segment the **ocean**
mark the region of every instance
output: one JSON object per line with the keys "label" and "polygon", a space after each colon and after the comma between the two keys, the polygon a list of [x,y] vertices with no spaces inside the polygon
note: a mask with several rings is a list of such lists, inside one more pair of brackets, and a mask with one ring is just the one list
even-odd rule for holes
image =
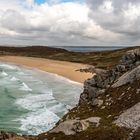
{"label": "ocean", "polygon": [[104,51],[108,51],[120,49],[126,48],[128,46],[51,46],[57,48],[61,48],[65,49],[69,51],[78,52],[95,52]]}
{"label": "ocean", "polygon": [[53,74],[21,66],[12,64],[4,63],[0,63],[0,130],[9,131],[15,132],[21,134],[36,135],[40,133],[45,132],[55,126],[55,125],[69,109],[75,107],[78,102],[80,94],[83,90],[82,84],[75,82],[60,76],[56,74]]}

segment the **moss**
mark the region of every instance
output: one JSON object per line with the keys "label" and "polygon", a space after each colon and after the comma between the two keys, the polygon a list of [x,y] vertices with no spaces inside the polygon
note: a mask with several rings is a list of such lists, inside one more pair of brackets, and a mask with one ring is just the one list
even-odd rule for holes
{"label": "moss", "polygon": [[130,131],[124,128],[120,128],[116,126],[112,126],[110,127],[100,127],[96,128],[96,129],[91,127],[89,128],[85,131],[78,133],[75,135],[71,135],[67,136],[62,133],[52,134],[54,133],[47,135],[49,136],[45,135],[40,135],[38,138],[38,140],[41,140],[47,138],[49,140],[54,140],[52,139],[59,140],[66,140],[64,139],[71,140],[126,140],[128,136]]}
{"label": "moss", "polygon": [[[88,130],[78,133],[75,134],[77,135],[69,136],[65,136],[63,133],[53,134],[48,133],[47,138],[51,140],[52,140],[55,136],[56,140],[61,140],[65,139],[70,140],[91,140],[89,139],[94,140],[92,139],[99,140],[123,140],[127,139],[129,134],[131,130],[124,128],[120,128],[118,127],[113,123],[116,118],[117,117],[124,111],[129,108],[133,106],[137,103],[140,102],[140,97],[138,93],[137,94],[137,89],[139,89],[140,85],[140,80],[136,81],[130,85],[130,84],[125,85],[118,88],[111,88],[107,90],[104,94],[99,96],[98,98],[102,99],[104,102],[102,106],[106,106],[103,110],[102,107],[94,107],[89,104],[82,105],[78,106],[73,109],[66,115],[65,115],[61,121],[64,121],[68,119],[86,119],[90,117],[99,117],[101,118],[99,127],[95,128],[95,127],[90,126]],[[112,100],[112,104],[108,105],[105,104],[108,102]],[[140,130],[136,135],[136,138],[139,138],[140,134],[139,135]],[[40,135],[41,137],[46,135]]]}
{"label": "moss", "polygon": [[[91,125],[86,131],[81,132],[74,135],[67,136],[62,133],[56,133],[58,134],[51,133],[47,133],[41,134],[35,137],[30,137],[30,139],[38,140],[42,140],[46,138],[49,140],[66,140],[64,139],[71,140],[126,140],[128,137],[131,130],[124,128],[117,127],[113,122],[122,112],[129,108],[133,106],[137,103],[140,102],[140,97],[138,93],[137,95],[137,89],[139,89],[140,85],[140,80],[134,82],[130,84],[125,85],[118,88],[110,88],[103,94],[98,97],[99,98],[103,101],[103,105],[100,107],[93,107],[93,106],[89,104],[79,105],[71,110],[70,109],[69,113],[64,116],[61,121],[58,122],[57,125],[61,122],[62,122],[68,119],[80,119],[80,120],[89,118],[90,117],[99,117],[101,118],[99,127],[96,128]],[[64,61],[76,62],[81,63],[89,64],[93,65],[97,67],[109,69],[115,65],[119,62],[121,56],[127,51],[133,48],[129,48],[115,51],[97,52],[84,53],[68,52],[68,51],[59,49],[53,50],[49,48],[44,48],[34,49],[30,47],[29,48],[19,49],[15,48],[11,48],[10,51],[3,48],[3,52],[1,48],[0,49],[0,54],[3,55],[7,55],[16,54],[24,56],[33,57],[37,57],[53,59]],[[140,130],[138,130],[134,135],[134,140],[140,140]],[[101,107],[105,106],[105,108]],[[31,51],[34,50],[33,52]]]}

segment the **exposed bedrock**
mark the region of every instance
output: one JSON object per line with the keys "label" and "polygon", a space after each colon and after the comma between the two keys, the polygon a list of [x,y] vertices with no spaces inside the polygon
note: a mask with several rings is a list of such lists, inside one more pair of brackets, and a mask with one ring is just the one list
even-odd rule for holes
{"label": "exposed bedrock", "polygon": [[137,103],[136,105],[128,109],[120,115],[116,121],[113,123],[115,123],[119,126],[122,127],[124,127],[136,130],[140,127],[140,103]]}
{"label": "exposed bedrock", "polygon": [[88,118],[83,120],[68,120],[61,123],[55,128],[49,132],[52,133],[57,133],[62,132],[66,135],[73,135],[77,133],[78,132],[80,132],[86,130],[89,126],[91,124],[93,125],[91,126],[98,127],[100,123],[100,119],[102,118],[96,117],[90,117],[92,118]]}
{"label": "exposed bedrock", "polygon": [[136,80],[139,80],[140,78],[140,65],[138,66],[132,70],[127,72],[121,76],[121,77],[116,80],[112,86],[113,88],[122,86],[123,85],[130,83],[132,83]]}
{"label": "exposed bedrock", "polygon": [[140,79],[140,48],[139,48],[127,52],[122,58],[120,61],[120,63],[110,70],[94,69],[95,74],[92,78],[85,81],[84,86],[84,90],[80,97],[80,99],[79,103],[81,104],[86,103],[90,103],[94,105],[95,105],[95,100],[99,95],[104,93],[110,86],[114,87],[118,87],[134,81]]}

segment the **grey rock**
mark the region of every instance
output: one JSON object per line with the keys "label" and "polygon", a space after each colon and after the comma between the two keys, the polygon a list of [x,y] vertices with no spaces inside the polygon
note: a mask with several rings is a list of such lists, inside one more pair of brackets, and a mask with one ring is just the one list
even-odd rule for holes
{"label": "grey rock", "polygon": [[101,118],[97,117],[90,117],[92,118],[88,118],[83,120],[68,120],[59,124],[57,127],[50,131],[50,133],[57,133],[62,132],[66,135],[73,135],[77,133],[78,132],[80,132],[86,130],[89,126],[91,122],[93,127],[94,124],[94,127],[98,127],[100,123],[99,123]]}
{"label": "grey rock", "polygon": [[124,127],[136,130],[139,128],[140,124],[140,103],[137,103],[137,104],[129,109],[128,109],[121,114],[115,122],[114,120],[114,123],[121,127]]}
{"label": "grey rock", "polygon": [[140,65],[140,61],[137,61],[136,64],[136,66],[139,66]]}
{"label": "grey rock", "polygon": [[126,53],[123,57],[123,59],[122,59],[124,63],[129,62],[129,63],[133,63],[137,61],[138,60],[140,60],[140,49],[139,48],[137,49],[131,50]]}
{"label": "grey rock", "polygon": [[116,71],[122,72],[126,72],[126,66],[124,65],[117,65],[116,67]]}
{"label": "grey rock", "polygon": [[94,99],[92,103],[93,106],[98,106],[99,107],[103,104],[103,100],[95,99]]}
{"label": "grey rock", "polygon": [[128,83],[132,83],[133,81],[138,80],[140,79],[140,66],[137,67],[132,70],[127,72],[120,77],[112,86],[113,88],[118,87],[124,85]]}
{"label": "grey rock", "polygon": [[91,103],[93,104],[95,99],[101,94],[103,94],[106,90],[107,89],[113,85],[112,87],[118,87],[122,85],[126,84],[135,80],[139,79],[140,72],[138,71],[140,70],[138,66],[140,66],[140,48],[138,49],[136,49],[129,51],[125,54],[124,55],[121,60],[121,63],[117,65],[112,69],[110,70],[106,70],[94,68],[95,75],[90,79],[86,80],[84,84],[84,91],[81,95],[80,101],[78,102],[83,103]]}

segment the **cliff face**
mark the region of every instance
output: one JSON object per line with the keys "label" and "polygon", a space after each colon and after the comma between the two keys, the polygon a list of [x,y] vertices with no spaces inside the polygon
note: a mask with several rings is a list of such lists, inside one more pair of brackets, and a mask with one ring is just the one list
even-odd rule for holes
{"label": "cliff face", "polygon": [[97,97],[101,94],[105,93],[106,90],[110,87],[118,87],[134,81],[138,79],[140,79],[140,66],[139,68],[140,62],[140,49],[136,49],[134,50],[128,51],[122,58],[120,61],[120,64],[116,65],[113,69],[109,70],[96,69],[94,70],[96,74],[90,79],[86,80],[84,84],[84,90],[82,94],[81,93],[80,102],[81,104],[86,103],[90,103],[94,105],[96,105],[97,102],[96,97]]}
{"label": "cliff face", "polygon": [[[66,139],[71,140],[77,139],[84,140],[121,140],[140,139],[139,135],[140,129],[140,70],[140,48],[129,51],[125,53],[120,61],[120,63],[113,68],[108,70],[97,69],[92,70],[96,73],[91,79],[86,80],[84,84],[84,90],[80,98],[79,105],[68,113],[58,124],[55,128],[48,133],[46,133],[49,140],[53,139],[60,140]],[[37,138],[45,138],[45,135],[41,135]]]}
{"label": "cliff face", "polygon": [[140,48],[126,52],[123,56],[119,63],[111,69],[105,70],[96,68],[93,70],[96,74],[92,78],[85,81],[84,86],[84,90],[81,96],[79,101],[79,105],[73,109],[60,120],[57,124],[55,128],[48,132],[39,135],[35,137],[19,137],[14,134],[6,133],[0,133],[0,140],[5,140],[4,138],[5,134],[6,134],[6,139],[13,140],[25,140],[23,139],[32,140],[32,139],[39,140],[66,140],[64,139],[71,140],[140,140]]}

